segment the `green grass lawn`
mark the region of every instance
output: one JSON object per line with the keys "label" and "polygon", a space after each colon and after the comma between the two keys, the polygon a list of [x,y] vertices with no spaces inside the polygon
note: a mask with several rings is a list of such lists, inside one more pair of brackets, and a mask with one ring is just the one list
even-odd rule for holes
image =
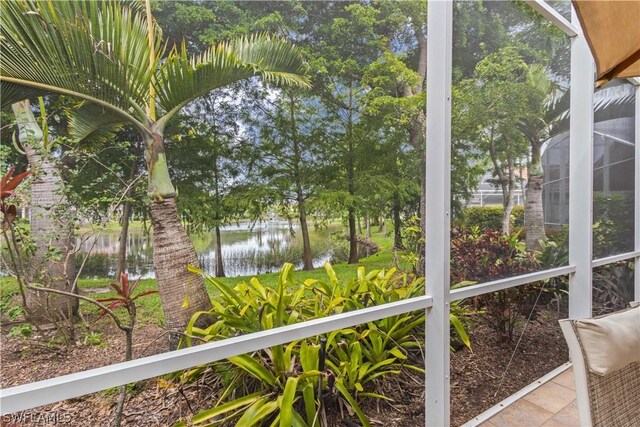
{"label": "green grass lawn", "polygon": [[[378,269],[387,269],[394,266],[394,258],[392,249],[393,243],[393,236],[374,232],[371,239],[377,243],[381,248],[380,252],[366,258],[362,258],[358,264],[352,265],[344,263],[333,264],[333,268],[339,278],[344,282],[356,277],[358,266],[364,266],[367,271]],[[163,324],[163,315],[159,295],[151,294],[138,300],[138,322],[145,323]],[[229,286],[233,286],[256,276],[264,286],[275,287],[278,280],[279,272],[249,276],[243,276],[228,278],[220,278],[219,280]],[[296,271],[294,276],[296,280],[302,282],[308,279],[327,280],[325,269],[321,267],[311,271]],[[107,288],[112,279],[102,278],[100,279],[80,279],[78,285],[80,289]],[[2,294],[9,293],[17,293],[18,289],[15,279],[8,277],[0,278],[0,287]],[[139,284],[136,292],[142,292],[156,289],[156,279],[143,279]],[[93,314],[98,312],[97,308],[89,303],[81,301],[82,313]],[[107,292],[96,294],[87,294],[97,299],[114,297],[116,292]],[[217,292],[210,282],[204,281],[212,298],[217,297]],[[405,262],[401,267],[405,269],[410,269]]]}
{"label": "green grass lawn", "polygon": [[[95,231],[102,229],[106,232],[119,232],[121,229],[121,224],[117,221],[110,221],[105,224],[103,228],[97,225],[86,225],[79,227],[76,231],[77,234],[83,234],[88,232]],[[141,221],[131,221],[129,224],[129,231],[141,231],[145,229],[145,224]],[[146,227],[150,227],[150,223],[148,220],[146,223]]]}

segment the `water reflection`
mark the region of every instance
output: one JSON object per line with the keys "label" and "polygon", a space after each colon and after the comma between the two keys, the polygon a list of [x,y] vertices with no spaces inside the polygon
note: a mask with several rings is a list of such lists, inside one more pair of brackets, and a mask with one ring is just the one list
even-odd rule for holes
{"label": "water reflection", "polygon": [[[221,227],[222,256],[226,275],[230,277],[250,275],[278,271],[284,262],[290,262],[302,268],[302,238],[296,225],[292,226],[286,221],[274,220],[255,224],[244,222]],[[84,243],[76,260],[78,266],[83,261],[85,253],[92,251],[85,263],[81,277],[115,277],[119,246],[119,232],[110,231],[89,238]],[[128,239],[127,272],[134,277],[154,278],[151,235],[135,229],[130,231]],[[215,274],[216,257],[215,248],[215,236],[213,232],[191,235],[201,266],[210,276]],[[312,251],[315,267],[320,266],[332,256],[332,244],[328,230],[311,230]]]}

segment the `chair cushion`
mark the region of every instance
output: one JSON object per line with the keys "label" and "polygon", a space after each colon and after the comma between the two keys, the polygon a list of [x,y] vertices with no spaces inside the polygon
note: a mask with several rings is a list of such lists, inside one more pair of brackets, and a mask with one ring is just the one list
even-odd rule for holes
{"label": "chair cushion", "polygon": [[631,363],[640,361],[640,306],[591,319],[576,320],[574,325],[584,351],[589,371],[599,375],[604,375],[625,367]]}

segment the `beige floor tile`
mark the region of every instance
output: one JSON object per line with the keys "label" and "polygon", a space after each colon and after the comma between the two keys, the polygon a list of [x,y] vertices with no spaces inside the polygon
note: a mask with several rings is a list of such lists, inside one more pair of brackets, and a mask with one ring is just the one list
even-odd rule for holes
{"label": "beige floor tile", "polygon": [[494,424],[489,421],[486,421],[484,422],[477,427],[497,427]]}
{"label": "beige floor tile", "polygon": [[554,378],[553,378],[552,382],[556,383],[575,391],[575,382],[574,377],[573,370],[574,369],[570,368]]}
{"label": "beige floor tile", "polygon": [[581,425],[579,418],[578,411],[575,401],[568,405],[543,424],[544,427],[580,427]]}
{"label": "beige floor tile", "polygon": [[551,418],[554,414],[526,400],[522,399],[509,406],[489,420],[495,427],[538,427]]}
{"label": "beige floor tile", "polygon": [[547,382],[524,397],[524,400],[528,401],[554,414],[558,412],[572,402],[575,398],[575,392],[572,390],[553,382]]}

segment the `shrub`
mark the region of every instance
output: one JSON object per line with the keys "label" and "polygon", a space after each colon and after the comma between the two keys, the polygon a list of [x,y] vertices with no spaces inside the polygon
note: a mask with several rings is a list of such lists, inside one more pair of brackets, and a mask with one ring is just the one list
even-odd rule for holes
{"label": "shrub", "polygon": [[[481,229],[502,230],[502,220],[503,206],[472,206],[462,209],[461,213],[453,222],[454,226],[465,228],[478,227]],[[518,205],[513,208],[511,215],[511,223],[512,227],[517,228],[524,226],[524,206]]]}
{"label": "shrub", "polygon": [[[527,252],[523,243],[519,241],[517,234],[507,236],[498,231],[487,230],[481,231],[477,226],[470,229],[453,228],[451,238],[451,284],[457,284],[467,282],[485,282],[516,275],[529,273],[538,269],[538,263],[531,253]],[[535,288],[530,285],[508,289],[478,297],[476,304],[484,309],[490,321],[490,325],[506,339],[511,340],[515,324],[519,318],[532,303],[535,293]]]}
{"label": "shrub", "polygon": [[616,254],[632,251],[634,246],[633,236],[634,222],[634,216],[628,213],[634,212],[634,200],[632,192],[607,195],[597,193],[594,195],[594,214],[593,249],[595,258],[600,258]]}
{"label": "shrub", "polygon": [[594,315],[601,315],[627,308],[629,303],[634,300],[634,275],[636,274],[633,261],[624,261],[610,264],[593,269],[593,311]]}
{"label": "shrub", "polygon": [[[425,318],[424,311],[417,311],[331,332],[327,335],[276,346],[247,355],[237,356],[209,367],[213,372],[224,373],[225,386],[219,405],[195,415],[192,424],[233,422],[237,425],[259,425],[264,422],[283,425],[317,426],[324,411],[338,405],[348,407],[349,411],[356,414],[361,424],[368,427],[369,421],[359,408],[358,399],[363,397],[389,399],[375,387],[384,376],[398,374],[403,367],[421,371],[422,367],[413,363],[413,353],[419,350]],[[196,314],[188,325],[183,344],[190,346],[194,338],[207,342],[286,325],[424,294],[424,281],[398,273],[395,269],[366,272],[363,267],[359,267],[357,277],[346,282],[341,281],[329,264],[325,265],[327,281],[309,279],[302,283],[294,281],[292,264],[284,264],[276,289],[265,287],[255,278],[231,288],[211,277],[205,276],[220,293],[219,301],[213,301],[213,311]],[[211,316],[216,321],[205,330],[195,326],[199,315]],[[207,366],[184,372],[183,380],[190,381],[203,372]],[[464,340],[469,341],[463,328]]]}

